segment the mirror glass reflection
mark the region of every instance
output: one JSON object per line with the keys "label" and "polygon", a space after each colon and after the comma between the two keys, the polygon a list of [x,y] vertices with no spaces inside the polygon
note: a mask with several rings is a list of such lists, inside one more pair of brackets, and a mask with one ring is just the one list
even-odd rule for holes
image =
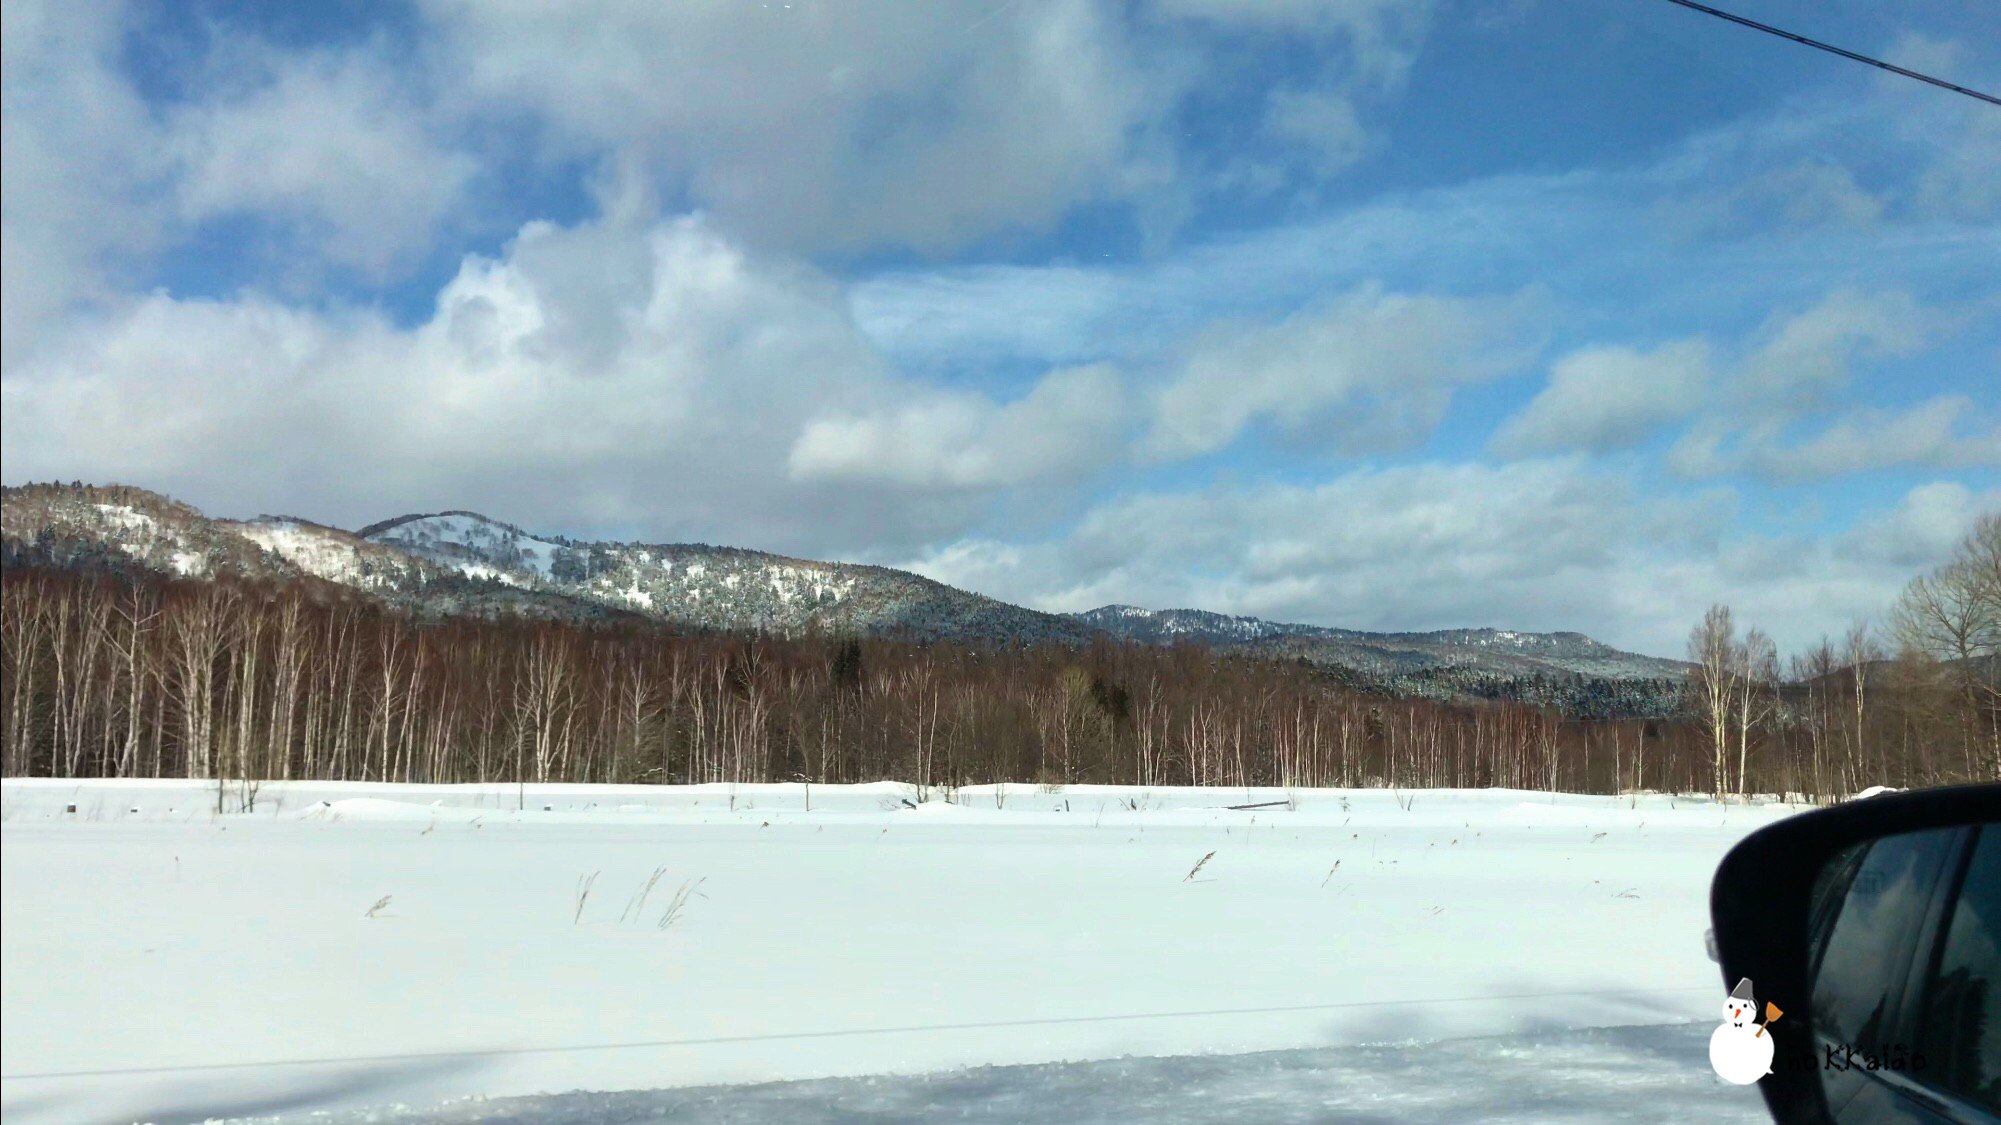
{"label": "mirror glass reflection", "polygon": [[1812,895],[1808,955],[1812,988],[1808,1011],[1829,1108],[1870,1101],[1878,1082],[1908,1095],[1938,1098],[2001,1113],[2001,933],[2001,826],[1923,831],[1886,837],[1839,852],[1821,870]]}

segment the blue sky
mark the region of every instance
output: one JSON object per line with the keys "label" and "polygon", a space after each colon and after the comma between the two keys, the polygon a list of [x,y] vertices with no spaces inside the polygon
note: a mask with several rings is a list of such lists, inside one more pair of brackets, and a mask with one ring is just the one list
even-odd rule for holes
{"label": "blue sky", "polygon": [[[1561,627],[1668,655],[1710,601],[1727,601],[1790,648],[1872,617],[2001,496],[2001,110],[1653,0],[1019,0],[1015,3],[574,5],[432,1],[412,4],[9,4],[4,37],[4,478],[136,482],[226,516],[282,512],[353,526],[405,511],[466,508],[567,535],[705,541],[896,565],[1044,609],[1184,605],[1362,628]],[[1979,1],[1739,0],[1741,13],[1984,89],[2001,88],[2001,38]]]}

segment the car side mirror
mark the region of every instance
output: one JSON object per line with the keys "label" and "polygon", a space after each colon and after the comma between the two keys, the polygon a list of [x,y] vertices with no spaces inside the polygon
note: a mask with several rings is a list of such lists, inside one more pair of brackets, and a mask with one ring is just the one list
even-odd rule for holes
{"label": "car side mirror", "polygon": [[[2001,783],[1872,796],[1786,819],[1746,836],[1720,863],[1710,890],[1714,945],[1727,992],[1748,978],[1759,1000],[1784,1014],[1761,1025],[1772,1038],[1772,1063],[1758,1085],[1774,1120],[1785,1123],[1860,1120],[1992,1120],[1983,1101],[1956,1101],[1947,1069],[1922,1070],[1926,1060],[1948,1069],[1951,1059],[1923,1060],[1924,1044],[1903,1042],[1905,1030],[1922,1028],[1932,978],[1951,918],[1947,918],[1964,879],[1989,877],[1973,871],[1975,841],[1988,868],[2001,853]],[[1982,986],[1972,1018],[1991,1015],[2001,1045],[2001,999]],[[1975,924],[1987,927],[1976,957],[1993,959],[1993,917],[1976,912]],[[1986,1075],[1976,1057],[1974,1080],[2001,1082],[2001,1074]],[[2001,968],[1988,963],[1985,980],[2001,977]]]}

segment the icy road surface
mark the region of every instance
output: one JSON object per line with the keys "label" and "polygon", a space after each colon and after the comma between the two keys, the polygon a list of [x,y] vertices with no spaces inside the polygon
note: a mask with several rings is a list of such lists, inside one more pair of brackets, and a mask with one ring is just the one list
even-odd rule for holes
{"label": "icy road surface", "polygon": [[[414,1106],[452,1121],[505,1112],[556,1120],[813,1120],[804,1111],[1048,1121],[1055,1089],[1069,1119],[1612,1120],[1759,1120],[1755,1094],[1718,1085],[1704,1051],[1723,990],[1701,947],[1710,872],[1732,842],[1792,807],[1489,791],[969,790],[907,808],[908,786],[819,787],[767,786],[619,789],[266,784],[249,813],[197,783],[7,783],[0,853],[0,1019],[7,1121],[168,1120]],[[917,1077],[713,1087],[894,1073]]]}

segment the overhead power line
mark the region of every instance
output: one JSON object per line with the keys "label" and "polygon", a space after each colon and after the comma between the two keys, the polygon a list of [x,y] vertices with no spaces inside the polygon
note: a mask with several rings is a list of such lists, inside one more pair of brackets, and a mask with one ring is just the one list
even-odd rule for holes
{"label": "overhead power line", "polygon": [[1896,65],[1737,15],[1691,0],[1669,0],[1669,2],[1731,22],[1856,61],[1986,102],[2001,107],[2001,98]]}

